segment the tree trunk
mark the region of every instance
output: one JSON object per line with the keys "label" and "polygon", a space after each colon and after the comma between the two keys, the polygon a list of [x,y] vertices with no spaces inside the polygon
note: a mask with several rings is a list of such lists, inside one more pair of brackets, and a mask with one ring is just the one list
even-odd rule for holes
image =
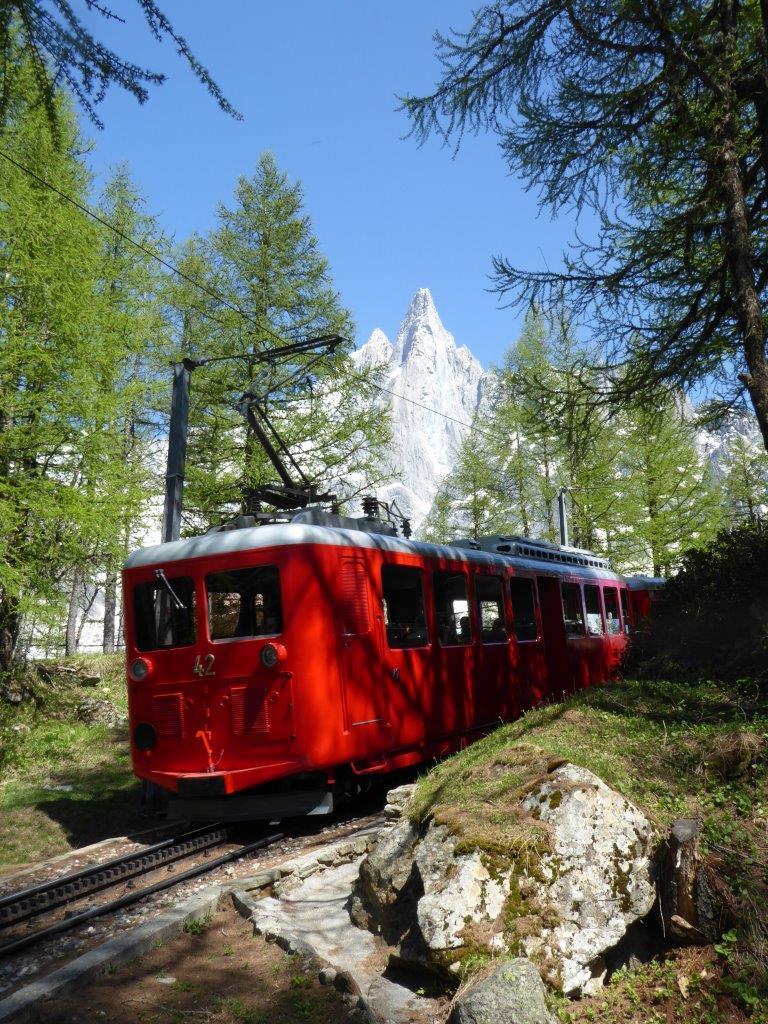
{"label": "tree trunk", "polygon": [[79,599],[81,591],[81,576],[80,571],[76,569],[73,573],[69,597],[65,641],[65,655],[72,655],[77,653],[77,631],[79,607]]}
{"label": "tree trunk", "polygon": [[115,621],[117,601],[117,580],[116,575],[108,569],[104,593],[104,606],[103,639],[102,647],[105,654],[112,654],[115,650]]}
{"label": "tree trunk", "polygon": [[21,620],[17,605],[7,594],[0,592],[0,674],[6,673],[10,671],[14,660],[19,634]]}
{"label": "tree trunk", "polygon": [[[87,605],[82,611],[76,633],[75,646],[75,651],[79,650],[81,643],[84,630],[97,595],[97,590],[94,588],[92,595],[88,601]],[[87,591],[83,587],[83,597],[87,596]]]}
{"label": "tree trunk", "polygon": [[763,313],[755,283],[751,237],[743,181],[734,139],[735,127],[732,113],[727,111],[721,133],[719,158],[721,183],[725,209],[726,255],[730,277],[734,288],[735,309],[742,335],[743,351],[748,372],[739,376],[749,393],[765,447],[768,452],[768,363],[766,357]]}

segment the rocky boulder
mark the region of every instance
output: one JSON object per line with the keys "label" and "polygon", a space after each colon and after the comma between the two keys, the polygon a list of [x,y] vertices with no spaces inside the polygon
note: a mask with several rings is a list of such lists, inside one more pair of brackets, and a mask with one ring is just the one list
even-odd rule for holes
{"label": "rocky boulder", "polygon": [[456,999],[447,1024],[555,1024],[554,1019],[547,1009],[544,986],[538,972],[533,964],[525,958],[516,958],[502,964],[491,974],[470,987]]}
{"label": "rocky boulder", "polygon": [[653,839],[651,825],[640,811],[587,769],[566,763],[555,767],[521,794],[514,811],[522,822],[536,823],[547,839],[544,853],[513,845],[509,850],[467,849],[460,835],[433,819],[421,825],[403,818],[382,836],[361,866],[358,888],[351,907],[354,922],[382,934],[401,959],[445,970],[459,970],[462,960],[480,946],[495,955],[524,953],[538,965],[547,981],[568,994],[597,989],[605,973],[602,954],[617,944],[632,923],[650,913],[655,897],[652,862]]}
{"label": "rocky boulder", "polygon": [[644,814],[588,770],[567,763],[557,769],[524,799],[523,808],[548,825],[551,831],[551,852],[540,858],[536,896],[553,914],[552,922],[537,934],[528,935],[523,943],[527,954],[546,963],[548,975],[567,993],[595,989],[606,974],[601,955],[616,945],[632,923],[650,913],[655,899],[653,868],[653,830]]}
{"label": "rocky boulder", "polygon": [[392,789],[387,792],[386,803],[384,810],[385,816],[392,819],[401,817],[407,808],[413,796],[416,786],[412,783],[408,783]]}

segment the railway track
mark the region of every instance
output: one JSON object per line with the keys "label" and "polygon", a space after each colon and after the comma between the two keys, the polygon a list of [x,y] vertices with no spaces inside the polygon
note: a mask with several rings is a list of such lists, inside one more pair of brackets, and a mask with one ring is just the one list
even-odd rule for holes
{"label": "railway track", "polygon": [[[284,838],[283,833],[274,833],[209,860],[210,850],[227,843],[229,836],[226,829],[208,826],[157,843],[141,852],[125,855],[0,897],[0,958],[12,955],[40,942],[100,916],[120,910],[147,897],[278,842]],[[100,893],[124,883],[129,890],[117,898],[82,909],[69,911],[64,918],[3,941],[3,932],[12,929],[33,918],[64,908],[92,894]],[[175,872],[148,886],[136,887],[134,879],[201,853],[206,860],[180,872]]]}

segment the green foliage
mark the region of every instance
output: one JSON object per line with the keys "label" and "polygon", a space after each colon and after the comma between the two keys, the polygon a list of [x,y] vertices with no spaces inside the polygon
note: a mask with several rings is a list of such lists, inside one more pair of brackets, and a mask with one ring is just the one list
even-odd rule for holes
{"label": "green foliage", "polygon": [[767,260],[768,107],[765,64],[768,11],[756,0],[734,5],[730,0],[687,1],[661,7],[634,0],[617,5],[585,0],[502,0],[477,7],[467,30],[435,35],[440,78],[432,94],[406,97],[402,103],[420,142],[434,134],[459,143],[464,135],[487,131],[498,135],[510,172],[538,191],[541,205],[556,215],[562,210],[590,211],[595,217],[564,254],[561,269],[534,271],[514,266],[500,256],[494,260],[498,291],[512,304],[565,302],[572,313],[604,346],[610,372],[596,382],[596,399],[654,401],[659,388],[685,389],[695,382],[714,383],[726,406],[751,401],[768,448],[767,276],[759,272]]}
{"label": "green foliage", "polygon": [[768,681],[768,582],[765,571],[768,560],[768,527],[763,521],[720,532],[709,544],[685,553],[679,573],[668,581],[662,601],[653,606],[651,620],[636,637],[631,657],[634,669],[653,675],[674,672],[688,676],[714,675],[726,679],[755,676],[764,686]]}
{"label": "green foliage", "polygon": [[185,356],[223,359],[195,372],[190,411],[189,473],[185,494],[188,527],[207,527],[241,511],[243,490],[276,480],[274,470],[252,432],[234,406],[239,396],[249,391],[258,396],[268,395],[268,413],[309,479],[334,486],[348,499],[358,490],[369,488],[381,478],[380,451],[389,436],[388,419],[374,408],[373,374],[349,374],[347,347],[318,362],[313,355],[299,357],[291,367],[270,367],[252,354],[302,338],[334,333],[349,337],[353,324],[333,287],[330,270],[304,211],[300,184],[290,182],[270,154],[264,154],[252,177],[239,179],[232,204],[219,206],[218,224],[206,239],[195,238],[180,252],[179,269],[227,300],[225,309],[182,279],[169,282],[167,298],[175,323],[175,348]]}
{"label": "green foliage", "polygon": [[724,488],[728,514],[737,522],[746,522],[756,523],[765,511],[768,486],[768,454],[754,445],[747,436],[738,434],[729,445],[721,466],[724,476]]}
{"label": "green foliage", "polygon": [[[84,589],[101,585],[105,572],[113,576],[139,525],[139,509],[153,490],[146,466],[150,437],[146,434],[147,406],[152,403],[151,349],[162,345],[164,330],[157,300],[158,274],[149,258],[116,234],[105,235],[81,211],[6,162],[0,167],[4,201],[0,214],[0,244],[3,254],[0,371],[0,670],[7,670],[15,655],[22,622],[45,632],[59,621],[66,591],[76,600]],[[60,134],[58,147],[51,139],[44,111],[34,103],[33,70],[18,51],[12,53],[17,93],[7,125],[6,146],[22,162],[81,203],[86,202],[90,179],[81,156],[84,148],[66,97],[58,97]],[[100,209],[126,234],[135,234],[146,243],[157,236],[152,220],[140,211],[141,200],[123,169],[107,184]]]}
{"label": "green foliage", "polygon": [[639,404],[614,414],[591,401],[593,372],[588,367],[590,351],[575,342],[565,316],[546,316],[535,307],[529,312],[520,338],[497,373],[488,409],[479,415],[458,456],[456,466],[443,483],[421,535],[439,542],[461,535],[512,534],[558,539],[555,515],[556,498],[560,488],[567,489],[572,542],[610,556],[619,571],[669,573],[686,549],[712,538],[722,518],[722,495],[696,446],[694,425],[672,398],[661,396],[652,404]]}
{"label": "green foliage", "polygon": [[204,933],[204,932],[211,923],[211,915],[207,915],[201,918],[194,918],[185,922],[183,926],[183,931],[187,934],[198,936]]}
{"label": "green foliage", "polygon": [[429,513],[419,530],[419,536],[426,541],[440,543],[462,536],[478,537],[482,535],[510,532],[508,519],[504,513],[504,504],[501,497],[497,469],[485,431],[476,424],[459,450],[454,470],[441,482]]}
{"label": "green foliage", "polygon": [[[139,103],[144,103],[149,96],[148,87],[163,84],[166,75],[140,66],[122,57],[99,39],[88,22],[76,13],[77,4],[62,0],[54,0],[45,7],[29,0],[12,0],[0,10],[0,43],[5,54],[16,41],[23,46],[31,62],[36,103],[43,105],[55,137],[62,128],[57,114],[56,81],[63,79],[79,101],[94,124],[103,127],[95,109],[111,85],[116,85],[132,94]],[[239,119],[239,115],[228,102],[209,73],[192,52],[185,38],[177,32],[154,0],[136,0],[151,34],[158,42],[170,37],[177,50],[224,111]],[[4,134],[5,115],[16,99],[14,78],[4,75],[0,96],[0,134]],[[125,21],[105,3],[93,4],[86,0],[84,12],[95,13],[112,23]]]}
{"label": "green foliage", "polygon": [[[92,429],[94,411],[104,408],[96,377],[109,359],[99,346],[92,289],[99,260],[98,234],[79,212],[4,162],[0,170],[4,201],[0,214],[0,238],[4,255],[0,322],[4,342],[0,350],[0,523],[0,671],[9,666],[22,614],[55,607],[62,578],[81,556],[80,540],[91,526],[98,527],[99,511],[90,500],[82,483],[100,456],[100,438]],[[34,168],[55,179],[69,193],[83,200],[89,182],[83,164],[73,155],[81,146],[71,112],[62,99],[59,105],[65,145],[59,150],[52,145],[42,111],[18,101],[8,146]],[[24,67],[22,62],[16,70],[20,81]]]}
{"label": "green foliage", "polygon": [[663,396],[655,402],[629,406],[614,422],[621,448],[617,459],[618,473],[614,475],[620,499],[618,514],[611,533],[611,553],[624,572],[653,571],[654,575],[668,575],[686,550],[701,546],[714,536],[722,516],[722,493],[713,478],[711,467],[697,449],[694,421],[685,418],[680,408],[671,398]]}

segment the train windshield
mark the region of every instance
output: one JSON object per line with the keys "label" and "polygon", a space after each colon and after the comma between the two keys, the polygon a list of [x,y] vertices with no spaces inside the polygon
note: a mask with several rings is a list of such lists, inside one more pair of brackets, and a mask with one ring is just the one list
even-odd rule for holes
{"label": "train windshield", "polygon": [[147,651],[192,645],[196,639],[196,616],[194,583],[191,577],[173,577],[169,579],[161,572],[154,581],[136,584],[133,591],[136,643],[137,649]]}
{"label": "train windshield", "polygon": [[283,630],[279,572],[278,567],[271,565],[253,567],[210,574],[206,576],[206,585],[209,631],[211,640],[240,639],[280,634]]}

